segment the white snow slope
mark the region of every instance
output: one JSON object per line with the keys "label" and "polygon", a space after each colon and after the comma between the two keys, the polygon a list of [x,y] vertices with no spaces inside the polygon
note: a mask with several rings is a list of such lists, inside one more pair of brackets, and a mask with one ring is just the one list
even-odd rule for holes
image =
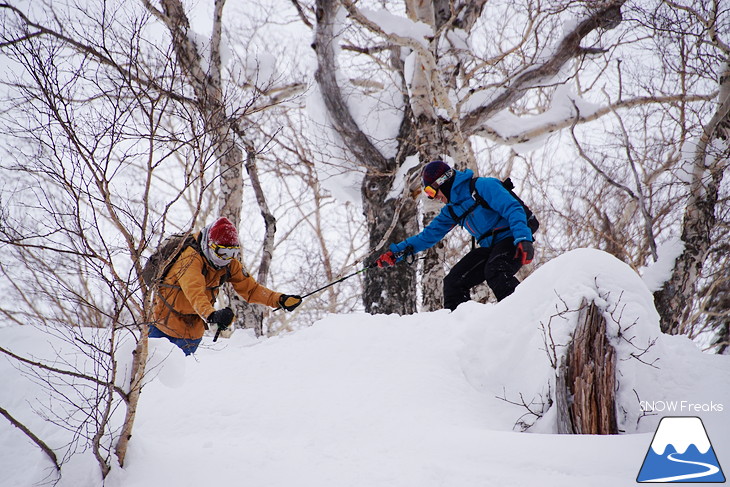
{"label": "white snow slope", "polygon": [[[689,339],[661,335],[650,292],[635,272],[604,252],[581,248],[543,265],[507,299],[499,304],[466,303],[454,312],[442,311],[405,316],[333,315],[306,329],[285,336],[258,340],[242,332],[214,344],[208,337],[195,357],[186,358],[165,340],[151,340],[152,365],[148,384],[144,387],[125,468],[115,467],[103,481],[90,451],[76,453],[63,467],[59,486],[145,487],[150,486],[352,487],[571,486],[612,487],[633,485],[661,416],[701,416],[721,465],[730,465],[730,357],[702,354]],[[595,300],[607,315],[619,359],[618,399],[620,428],[627,434],[612,436],[555,435],[555,408],[548,405],[555,391],[555,372],[550,363],[561,356],[575,323],[576,310],[583,299]],[[42,390],[7,359],[0,360],[0,405],[28,426],[62,455],[71,435],[34,414],[38,402],[49,403]],[[23,434],[0,417],[0,486],[27,486],[58,479],[46,457]],[[60,345],[45,331],[26,326],[0,328],[0,344],[18,354],[51,360]],[[676,411],[643,414],[640,400],[662,407],[676,401]],[[514,425],[520,420],[533,425],[526,434]],[[543,417],[539,420],[520,404],[524,401]]]}

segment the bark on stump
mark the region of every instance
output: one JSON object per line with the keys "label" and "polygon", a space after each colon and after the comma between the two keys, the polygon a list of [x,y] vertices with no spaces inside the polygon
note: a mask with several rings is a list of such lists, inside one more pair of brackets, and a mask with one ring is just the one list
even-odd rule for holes
{"label": "bark on stump", "polygon": [[561,362],[558,373],[556,396],[558,411],[558,432],[570,434],[618,434],[618,428],[616,418],[615,395],[615,370],[616,352],[606,337],[606,321],[595,304],[584,302],[581,307],[577,326],[565,357]]}

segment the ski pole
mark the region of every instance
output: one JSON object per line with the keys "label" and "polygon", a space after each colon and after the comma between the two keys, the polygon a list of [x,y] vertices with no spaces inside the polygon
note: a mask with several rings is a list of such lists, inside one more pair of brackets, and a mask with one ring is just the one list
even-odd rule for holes
{"label": "ski pole", "polygon": [[214,337],[213,342],[216,342],[219,337],[219,336],[221,332],[224,328],[220,326],[218,326],[218,328],[216,332]]}
{"label": "ski pole", "polygon": [[308,293],[300,297],[304,298],[310,296],[339,283],[366,271],[374,267],[374,265],[369,265],[357,271],[337,280]]}
{"label": "ski pole", "polygon": [[[377,261],[367,265],[363,268],[355,272],[308,293],[300,297],[304,298],[319,292],[332,286],[366,271],[373,268],[377,267]],[[411,245],[401,252],[394,254],[399,258],[404,257],[409,264],[412,264],[415,259]],[[280,307],[274,310],[274,312],[282,308]],[[409,258],[414,260],[408,261]]]}
{"label": "ski pole", "polygon": [[[301,296],[302,299],[317,293],[334,285],[344,281],[368,270],[376,266],[376,264],[371,264],[363,268],[346,276],[332,282],[315,290]],[[219,326],[217,330],[213,339],[213,342],[216,342],[223,328]],[[280,306],[272,311],[277,311],[283,308]]]}
{"label": "ski pole", "polygon": [[[303,299],[319,292],[344,281],[355,276],[375,267],[376,264],[371,264],[359,270],[325,285],[315,290],[301,296],[302,300]],[[283,308],[280,306],[272,311],[277,311]]]}

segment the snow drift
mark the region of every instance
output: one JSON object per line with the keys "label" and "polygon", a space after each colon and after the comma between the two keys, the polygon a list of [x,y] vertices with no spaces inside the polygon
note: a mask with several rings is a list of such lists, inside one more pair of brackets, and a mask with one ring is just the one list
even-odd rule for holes
{"label": "snow drift", "polygon": [[[114,468],[104,483],[107,487],[230,485],[269,486],[510,486],[514,485],[611,486],[633,484],[662,413],[645,411],[645,405],[676,401],[730,406],[729,357],[703,354],[686,338],[661,335],[651,294],[635,271],[603,252],[581,248],[543,265],[501,304],[466,303],[453,312],[445,310],[408,316],[352,314],[331,316],[290,335],[258,340],[242,331],[214,344],[208,338],[194,358],[184,358],[182,352],[163,340],[153,340],[149,381],[144,388],[125,469]],[[611,342],[617,350],[617,399],[619,428],[627,434],[610,437],[555,435],[555,365],[564,354],[582,301],[595,301],[607,319]],[[28,485],[56,477],[44,455],[18,431],[0,420],[0,485]],[[33,404],[44,399],[42,390],[5,359],[0,364],[6,386],[0,390],[0,403],[60,452],[70,435],[33,414]],[[0,341],[16,353],[54,359],[53,336],[30,327],[0,328]],[[701,410],[686,415],[702,416],[721,464],[730,464],[730,424],[723,409]],[[78,487],[103,485],[90,452],[79,452],[64,467],[60,485]]]}

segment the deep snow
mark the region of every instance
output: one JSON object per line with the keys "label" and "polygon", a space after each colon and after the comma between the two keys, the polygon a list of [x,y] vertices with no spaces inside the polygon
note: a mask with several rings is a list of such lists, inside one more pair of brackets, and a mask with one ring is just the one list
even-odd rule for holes
{"label": "deep snow", "polygon": [[[333,315],[301,331],[260,341],[243,331],[214,344],[208,337],[195,357],[187,358],[165,340],[151,340],[150,376],[144,388],[125,469],[114,468],[103,484],[109,487],[176,486],[440,486],[632,486],[661,416],[701,416],[722,467],[730,466],[730,378],[730,357],[704,354],[686,338],[661,335],[649,290],[636,272],[602,251],[583,249],[568,253],[542,266],[520,286],[515,294],[499,304],[466,303],[454,312],[442,311],[405,316]],[[605,311],[619,358],[618,396],[622,434],[613,437],[556,435],[554,408],[548,409],[539,421],[513,402],[526,401],[536,411],[554,394],[555,372],[550,363],[561,356],[575,322],[575,310],[584,298],[595,300]],[[7,359],[1,359],[0,404],[62,454],[70,434],[42,419],[34,411],[44,392]],[[21,433],[0,417],[0,486],[25,486],[56,479],[48,459]],[[73,352],[43,329],[10,326],[0,329],[0,342],[15,353],[52,360],[57,348],[66,359]],[[103,485],[90,451],[76,454],[64,467],[60,486],[87,487]],[[662,407],[676,401],[678,411],[643,415],[640,400]],[[520,420],[533,425],[527,434],[514,425]],[[556,345],[554,357],[550,353],[550,336]]]}

